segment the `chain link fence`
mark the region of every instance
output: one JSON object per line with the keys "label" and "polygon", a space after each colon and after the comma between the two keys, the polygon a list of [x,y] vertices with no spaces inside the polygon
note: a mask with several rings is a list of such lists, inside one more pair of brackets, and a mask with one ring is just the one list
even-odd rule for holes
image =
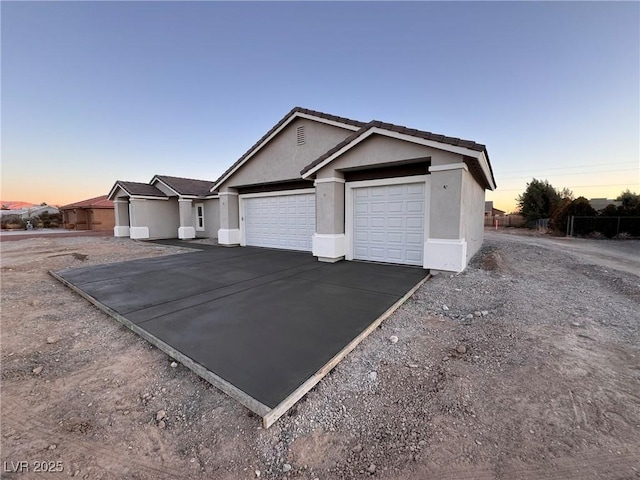
{"label": "chain link fence", "polygon": [[601,235],[609,238],[636,237],[640,237],[640,216],[570,216],[567,225],[567,236],[596,236]]}

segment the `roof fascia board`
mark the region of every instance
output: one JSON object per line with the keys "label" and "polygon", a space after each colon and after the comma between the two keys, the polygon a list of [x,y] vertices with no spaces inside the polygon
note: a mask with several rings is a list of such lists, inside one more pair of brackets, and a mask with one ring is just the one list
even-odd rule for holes
{"label": "roof fascia board", "polygon": [[353,131],[358,131],[361,127],[356,126],[347,124],[333,120],[328,119],[301,112],[297,112],[294,116],[311,120],[337,127],[347,129]]}
{"label": "roof fascia board", "polygon": [[496,189],[496,187],[489,165],[487,157],[485,152],[478,152],[481,154],[477,158],[479,162],[481,168],[487,181],[489,186],[492,191]]}
{"label": "roof fascia board", "polygon": [[[475,158],[479,161],[489,184],[493,185],[490,174],[488,174],[488,166],[484,152],[480,152],[463,147],[455,146],[446,144],[432,140],[423,139],[418,137],[397,132],[390,131],[379,127],[373,127],[351,142],[311,169],[301,177],[305,179],[314,174],[319,170],[373,134],[377,134],[410,142],[458,154]],[[484,165],[481,159],[484,159]]]}
{"label": "roof fascia board", "polygon": [[131,195],[130,197],[131,199],[140,200],[159,200],[168,201],[170,197],[162,197],[143,195]]}
{"label": "roof fascia board", "polygon": [[131,195],[126,190],[117,181],[111,189],[107,197],[108,199],[113,201],[112,195],[115,194],[116,190],[119,188],[129,195]]}
{"label": "roof fascia board", "polygon": [[270,135],[248,155],[245,159],[213,186],[210,190],[212,192],[218,188],[241,167],[248,161],[285,128],[297,118],[303,118],[347,129],[352,131],[356,131],[362,128],[331,120],[300,112],[295,112],[277,129]]}

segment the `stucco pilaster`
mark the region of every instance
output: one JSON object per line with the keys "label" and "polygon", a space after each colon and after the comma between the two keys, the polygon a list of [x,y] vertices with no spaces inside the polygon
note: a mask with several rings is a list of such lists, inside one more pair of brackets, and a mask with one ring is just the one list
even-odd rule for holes
{"label": "stucco pilaster", "polygon": [[439,270],[461,272],[467,265],[467,243],[464,237],[463,220],[463,190],[464,176],[468,170],[465,164],[461,162],[442,165],[431,165],[430,170],[430,206],[429,235],[425,242],[424,255],[424,268]]}
{"label": "stucco pilaster", "polygon": [[328,178],[316,179],[315,183],[316,195],[316,229],[312,241],[312,252],[320,261],[331,262],[339,261],[344,258],[346,251],[345,228],[345,184],[342,178],[332,177]]}
{"label": "stucco pilaster", "polygon": [[219,193],[220,223],[220,228],[218,231],[218,242],[222,245],[240,245],[239,212],[239,198],[236,189],[227,189]]}
{"label": "stucco pilaster", "polygon": [[127,199],[122,198],[118,198],[114,200],[114,213],[115,217],[114,236],[117,237],[129,237],[129,228],[130,224],[129,215],[129,203]]}
{"label": "stucco pilaster", "polygon": [[178,238],[186,240],[195,238],[195,231],[193,219],[192,200],[188,199],[178,198],[179,210],[179,219]]}

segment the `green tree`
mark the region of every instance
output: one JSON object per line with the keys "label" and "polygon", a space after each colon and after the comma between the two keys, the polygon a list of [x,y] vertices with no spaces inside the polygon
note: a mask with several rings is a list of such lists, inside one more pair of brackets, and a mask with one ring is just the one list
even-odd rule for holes
{"label": "green tree", "polygon": [[544,181],[533,178],[531,182],[527,184],[526,190],[520,195],[516,199],[520,212],[528,222],[544,218],[550,218],[557,207],[561,204],[563,195],[568,198],[573,194],[565,188],[562,192],[557,191],[546,179]]}
{"label": "green tree", "polygon": [[627,190],[621,193],[615,200],[620,201],[623,203],[618,210],[620,215],[640,215],[640,195],[627,189]]}
{"label": "green tree", "polygon": [[[555,210],[551,218],[551,224],[553,229],[562,233],[566,231],[568,218],[571,216],[585,216],[589,217],[598,215],[597,214],[596,210],[592,207],[587,199],[581,196],[574,200],[564,199],[560,207]],[[578,232],[576,233],[585,234],[590,232]]]}

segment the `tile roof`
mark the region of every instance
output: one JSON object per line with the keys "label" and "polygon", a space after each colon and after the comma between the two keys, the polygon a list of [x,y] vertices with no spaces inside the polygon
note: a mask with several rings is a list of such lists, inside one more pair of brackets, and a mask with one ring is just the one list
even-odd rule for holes
{"label": "tile roof", "polygon": [[210,194],[210,190],[213,186],[214,182],[210,181],[168,176],[161,175],[157,175],[153,178],[158,179],[174,190],[180,195],[197,196],[205,196]]}
{"label": "tile roof", "polygon": [[473,141],[437,134],[431,132],[419,130],[397,125],[374,120],[368,123],[341,142],[308,165],[301,171],[301,176],[318,165],[338,151],[359,137],[372,128],[377,128],[408,135],[445,144],[462,147],[476,151],[484,152],[488,156],[485,145],[479,144]]}
{"label": "tile roof", "polygon": [[116,185],[121,187],[124,191],[130,195],[144,196],[161,197],[168,197],[163,192],[156,187],[151,185],[147,183],[136,182],[122,181],[117,181]]}
{"label": "tile roof", "polygon": [[366,123],[354,120],[300,107],[295,107],[290,111],[273,127],[251,147],[234,163],[213,183],[216,185],[231,172],[241,164],[271,135],[281,127],[290,117],[296,113],[302,113],[329,120],[357,127],[363,127]]}
{"label": "tile roof", "polygon": [[103,195],[101,196],[92,198],[73,203],[60,207],[60,209],[86,208],[113,208],[113,201],[109,200],[107,195]]}

